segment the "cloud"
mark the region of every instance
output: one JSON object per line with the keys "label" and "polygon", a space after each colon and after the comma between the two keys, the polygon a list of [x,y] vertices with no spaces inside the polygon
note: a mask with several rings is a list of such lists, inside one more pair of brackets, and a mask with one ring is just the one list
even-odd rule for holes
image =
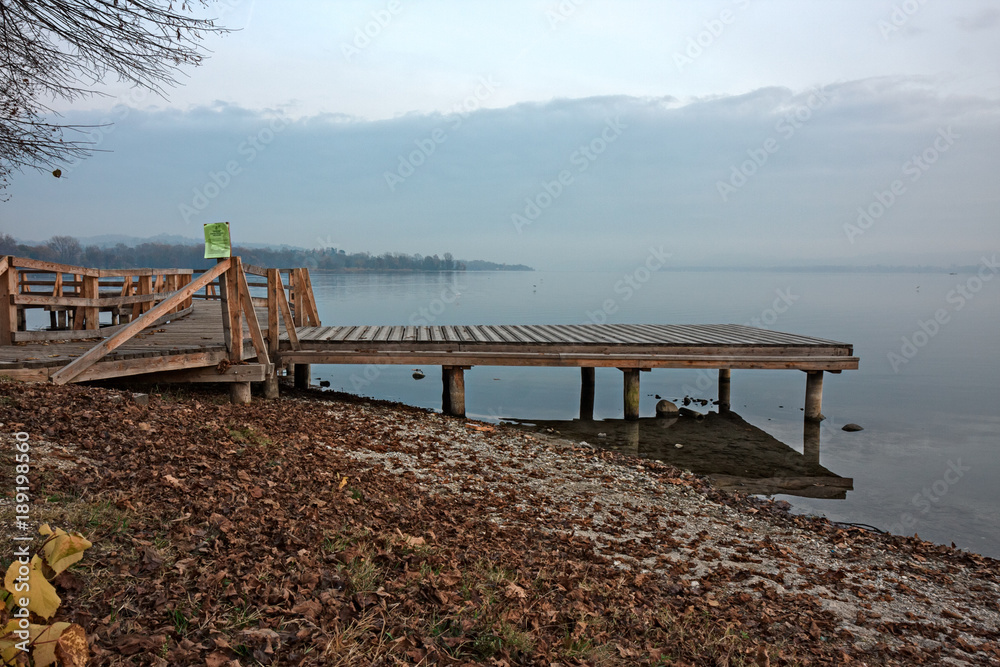
{"label": "cloud", "polygon": [[[668,247],[677,264],[794,264],[924,260],[959,261],[995,242],[988,230],[1000,200],[990,179],[998,164],[992,149],[1000,138],[1000,112],[994,99],[940,95],[926,79],[886,78],[837,83],[801,91],[772,86],[743,94],[700,98],[609,96],[559,100],[449,114],[412,114],[373,123],[333,114],[292,119],[277,109],[257,111],[220,103],[183,112],[170,110],[119,110],[113,132],[101,137],[100,148],[112,149],[73,167],[61,181],[27,174],[18,177],[3,212],[3,225],[32,226],[32,236],[167,233],[197,236],[203,222],[230,220],[237,240],[309,246],[331,237],[348,250],[441,253],[550,267],[595,267],[640,260],[652,245]],[[890,207],[853,239],[844,229],[898,180],[904,185]],[[933,148],[941,130],[958,136],[943,152]],[[907,174],[907,165],[923,156],[934,161]],[[98,116],[77,113],[70,120],[96,122]]]}
{"label": "cloud", "polygon": [[1000,10],[993,8],[987,8],[971,16],[957,16],[955,19],[957,26],[962,30],[968,32],[977,32],[996,27],[1000,22]]}

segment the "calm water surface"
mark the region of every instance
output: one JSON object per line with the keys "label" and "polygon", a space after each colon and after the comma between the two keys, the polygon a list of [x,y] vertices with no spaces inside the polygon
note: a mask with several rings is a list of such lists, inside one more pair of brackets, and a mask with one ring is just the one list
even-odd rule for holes
{"label": "calm water surface", "polygon": [[[921,273],[661,272],[635,275],[634,288],[623,282],[624,273],[547,272],[503,273],[312,275],[322,324],[571,324],[606,320],[613,323],[725,323],[748,324],[853,343],[862,368],[825,377],[820,463],[835,474],[854,479],[854,489],[841,501],[782,496],[799,511],[823,515],[832,520],[863,523],[1000,557],[1000,415],[1000,334],[1000,278],[983,281],[971,274]],[[480,419],[573,420],[579,413],[579,371],[571,368],[476,367],[466,372],[467,415]],[[732,375],[732,406],[745,420],[802,453],[805,374],[797,371],[735,370]],[[440,410],[441,394],[438,368],[423,368],[427,379],[414,381],[411,367],[314,366],[313,381],[328,380],[334,389]],[[657,395],[674,400],[685,395],[716,398],[715,373],[660,368],[642,375],[642,417],[653,417]],[[622,377],[617,369],[597,369],[595,419],[622,419]],[[849,434],[840,428],[852,421],[865,430]],[[656,455],[655,446],[644,445],[643,455]],[[674,447],[668,436],[663,447]]]}

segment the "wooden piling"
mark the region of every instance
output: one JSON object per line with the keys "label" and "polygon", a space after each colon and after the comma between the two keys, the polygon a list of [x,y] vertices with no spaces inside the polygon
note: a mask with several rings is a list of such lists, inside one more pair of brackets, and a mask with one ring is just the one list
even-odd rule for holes
{"label": "wooden piling", "polygon": [[296,389],[308,389],[311,381],[311,364],[296,363],[294,366],[294,385]]}
{"label": "wooden piling", "polygon": [[443,388],[442,397],[442,411],[446,414],[458,417],[466,417],[465,399],[464,372],[466,367],[458,366],[442,366],[442,375]]}
{"label": "wooden piling", "polygon": [[268,375],[264,382],[264,397],[270,399],[278,398],[280,393],[279,390],[279,384],[276,367],[275,370]]}
{"label": "wooden piling", "polygon": [[824,371],[807,371],[806,394],[804,411],[806,420],[817,421],[821,421],[826,418],[821,414],[822,402],[823,378]]}
{"label": "wooden piling", "polygon": [[593,421],[594,417],[595,387],[595,367],[581,367],[581,385],[580,408],[580,420]]}
{"label": "wooden piling", "polygon": [[640,390],[640,370],[637,368],[622,368],[624,379],[624,387],[623,391],[624,405],[624,418],[627,420],[639,420]]}
{"label": "wooden piling", "polygon": [[731,408],[731,369],[719,369],[718,406],[720,414],[729,413]]}
{"label": "wooden piling", "polygon": [[249,404],[251,401],[251,382],[234,382],[230,384],[230,399],[232,404],[239,405]]}

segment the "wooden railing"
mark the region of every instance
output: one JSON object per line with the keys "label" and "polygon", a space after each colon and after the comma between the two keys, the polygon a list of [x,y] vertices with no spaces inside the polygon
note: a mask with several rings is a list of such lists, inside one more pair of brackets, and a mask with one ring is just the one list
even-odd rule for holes
{"label": "wooden railing", "polygon": [[[272,280],[288,293],[286,297],[293,315],[295,326],[319,326],[319,318],[308,268],[272,269],[242,263],[242,270],[247,276],[248,288],[268,291]],[[195,299],[219,300],[221,296],[221,278],[218,278],[206,285],[205,290],[194,295]],[[259,308],[270,307],[268,297],[250,296],[254,306]],[[274,278],[269,277],[271,271],[278,272]],[[195,275],[206,272],[203,270],[194,270]]]}
{"label": "wooden railing", "polygon": [[[191,282],[193,272],[189,269],[97,269],[9,256],[0,258],[0,344],[30,341],[77,340],[107,335],[151,310],[155,305]],[[26,310],[41,309],[48,311],[50,318],[50,329],[45,331],[27,331]],[[176,315],[191,307],[191,300],[187,299],[166,315]],[[100,322],[101,313],[110,313],[110,322],[102,327]]]}
{"label": "wooden railing", "polygon": [[[189,314],[194,298],[226,301],[226,275],[239,287],[245,283],[247,292],[244,298],[249,308],[268,308],[268,323],[280,316],[283,302],[288,327],[320,325],[308,269],[269,269],[244,264],[237,258],[233,258],[232,267],[220,272],[218,265],[207,271],[184,269],[95,269],[9,256],[0,257],[0,346],[21,342],[59,341],[114,337],[140,320],[143,329]],[[27,331],[27,309],[45,309],[51,314],[49,330]],[[275,323],[275,331],[267,331],[276,349],[277,332]],[[251,289],[266,290],[267,297],[252,295]],[[100,323],[101,312],[110,314],[108,323]],[[231,294],[231,301],[241,305],[241,300]],[[247,274],[254,276],[253,282],[247,282]],[[146,317],[155,311],[156,318]]]}

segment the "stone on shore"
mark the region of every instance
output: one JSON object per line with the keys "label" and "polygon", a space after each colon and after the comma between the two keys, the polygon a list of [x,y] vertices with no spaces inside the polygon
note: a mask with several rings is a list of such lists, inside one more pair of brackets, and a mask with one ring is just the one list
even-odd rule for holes
{"label": "stone on shore", "polygon": [[662,398],[656,405],[656,414],[658,417],[675,416],[678,414],[678,407],[672,402]]}

